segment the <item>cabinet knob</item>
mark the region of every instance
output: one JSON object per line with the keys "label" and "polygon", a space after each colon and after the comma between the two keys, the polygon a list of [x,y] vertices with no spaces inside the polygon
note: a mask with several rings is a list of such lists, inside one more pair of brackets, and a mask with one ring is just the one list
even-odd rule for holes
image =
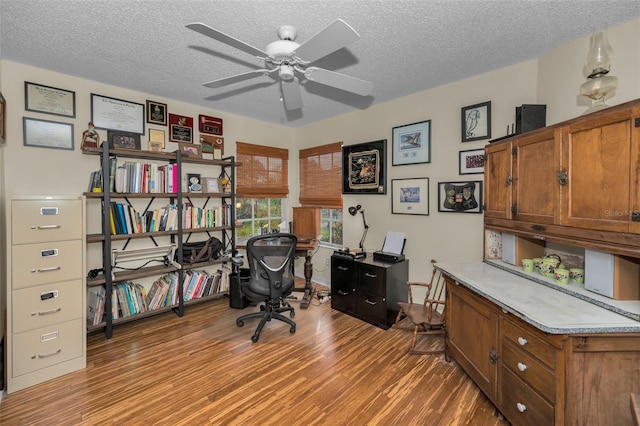
{"label": "cabinet knob", "polygon": [[510,186],[512,183],[512,178],[511,176],[507,176],[505,180],[505,186]]}
{"label": "cabinet knob", "polygon": [[517,368],[522,372],[526,371],[528,367],[526,366],[528,365],[518,362],[517,364]]}
{"label": "cabinet knob", "polygon": [[516,405],[519,412],[523,413],[525,412],[527,408],[526,405],[523,404],[519,402]]}
{"label": "cabinet knob", "polygon": [[566,185],[568,181],[568,172],[565,170],[561,170],[557,172],[557,180],[560,185]]}
{"label": "cabinet knob", "polygon": [[522,337],[518,337],[517,342],[518,340],[518,343],[522,346],[526,345],[528,343],[527,339],[526,339]]}

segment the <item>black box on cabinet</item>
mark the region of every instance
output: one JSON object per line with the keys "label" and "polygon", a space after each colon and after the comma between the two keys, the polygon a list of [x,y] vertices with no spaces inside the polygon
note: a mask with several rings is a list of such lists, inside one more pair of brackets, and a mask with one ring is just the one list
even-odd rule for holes
{"label": "black box on cabinet", "polygon": [[546,105],[524,104],[516,108],[516,134],[522,134],[546,126]]}

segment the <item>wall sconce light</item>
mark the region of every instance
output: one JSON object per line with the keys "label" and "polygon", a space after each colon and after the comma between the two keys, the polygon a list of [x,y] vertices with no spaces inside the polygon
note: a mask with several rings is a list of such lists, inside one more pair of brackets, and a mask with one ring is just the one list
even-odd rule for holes
{"label": "wall sconce light", "polygon": [[355,216],[359,211],[362,215],[362,218],[364,227],[364,231],[361,239],[359,245],[360,251],[354,252],[354,256],[356,259],[361,258],[366,258],[366,253],[364,247],[364,243],[369,227],[366,222],[365,216],[364,214],[364,210],[361,205],[353,206],[348,208],[349,215]]}
{"label": "wall sconce light", "polygon": [[613,50],[608,41],[606,31],[602,31],[593,35],[590,40],[590,46],[585,63],[585,73],[588,80],[580,86],[580,94],[592,99],[592,105],[582,114],[586,114],[610,107],[603,102],[607,95],[613,95],[617,87],[618,83],[617,77],[607,75],[610,71],[611,65],[613,58]]}

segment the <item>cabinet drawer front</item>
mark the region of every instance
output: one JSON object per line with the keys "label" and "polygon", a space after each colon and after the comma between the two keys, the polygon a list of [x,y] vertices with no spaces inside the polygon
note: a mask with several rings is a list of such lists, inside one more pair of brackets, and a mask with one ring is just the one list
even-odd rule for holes
{"label": "cabinet drawer front", "polygon": [[502,394],[503,398],[502,411],[510,423],[517,425],[528,425],[537,426],[554,424],[554,407],[547,402],[531,388],[527,386],[524,382],[520,380],[508,369],[503,367],[502,372]]}
{"label": "cabinet drawer front", "polygon": [[355,314],[356,308],[356,297],[355,292],[341,289],[337,289],[336,291],[332,291],[331,302],[331,308],[352,314]]}
{"label": "cabinet drawer front", "polygon": [[359,317],[365,321],[383,325],[385,328],[388,327],[387,322],[387,313],[386,300],[379,295],[367,292],[365,293],[360,293],[358,299],[357,313]]}
{"label": "cabinet drawer front", "polygon": [[82,277],[82,240],[22,245],[12,247],[13,289],[22,288],[30,286],[53,282],[65,281]]}
{"label": "cabinet drawer front", "polygon": [[19,334],[13,336],[12,354],[13,364],[12,375],[15,377],[60,363],[83,355],[83,333],[85,332],[82,319],[71,321]]}
{"label": "cabinet drawer front", "polygon": [[503,365],[509,368],[518,378],[527,382],[534,389],[551,402],[555,402],[555,377],[554,372],[528,353],[520,349],[513,343],[505,339],[502,346]]}
{"label": "cabinet drawer front", "polygon": [[12,244],[19,244],[50,241],[77,239],[82,238],[83,213],[81,200],[14,200],[12,204]]}
{"label": "cabinet drawer front", "polygon": [[541,361],[553,369],[555,369],[555,349],[546,343],[531,332],[517,325],[510,321],[507,320],[503,322],[503,335],[514,343],[518,347],[528,352]]}
{"label": "cabinet drawer front", "polygon": [[385,270],[374,266],[364,264],[360,264],[359,275],[359,281],[358,286],[359,290],[363,290],[369,293],[374,293],[380,295],[385,295],[385,290],[384,281],[385,275]]}
{"label": "cabinet drawer front", "polygon": [[83,288],[81,279],[54,284],[49,284],[12,291],[13,302],[12,304],[13,334],[71,320],[83,317],[82,294]]}

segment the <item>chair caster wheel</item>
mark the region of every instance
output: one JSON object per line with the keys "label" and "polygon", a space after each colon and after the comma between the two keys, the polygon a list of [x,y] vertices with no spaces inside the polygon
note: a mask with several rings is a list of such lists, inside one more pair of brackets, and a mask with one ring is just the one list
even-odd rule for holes
{"label": "chair caster wheel", "polygon": [[291,318],[295,317],[295,312],[293,311],[290,312],[290,316]]}
{"label": "chair caster wheel", "polygon": [[291,326],[290,329],[290,334],[291,334],[295,333],[296,329],[296,327],[295,326]]}
{"label": "chair caster wheel", "polygon": [[265,308],[262,304],[260,307],[260,311],[265,311]]}
{"label": "chair caster wheel", "polygon": [[258,342],[259,338],[259,336],[255,335],[254,334],[251,338],[252,342],[254,343]]}
{"label": "chair caster wheel", "polygon": [[243,321],[239,320],[237,320],[237,326],[239,327],[243,327],[244,323]]}

